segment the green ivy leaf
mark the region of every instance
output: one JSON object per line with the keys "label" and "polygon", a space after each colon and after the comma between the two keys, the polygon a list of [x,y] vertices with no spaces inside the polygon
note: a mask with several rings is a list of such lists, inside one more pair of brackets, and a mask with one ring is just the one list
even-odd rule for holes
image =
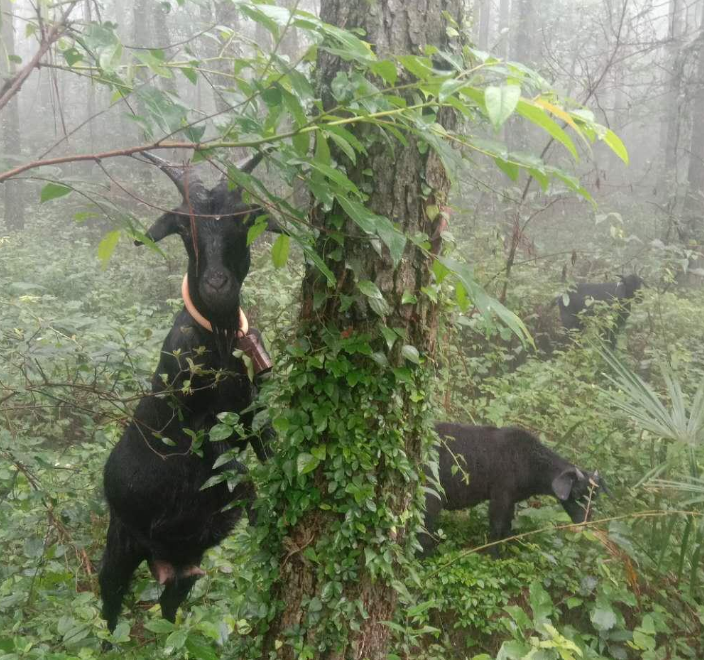
{"label": "green ivy leaf", "polygon": [[383,300],[383,296],[377,285],[369,280],[361,280],[357,285],[360,291],[366,296],[373,299]]}
{"label": "green ivy leaf", "polygon": [[303,475],[312,471],[319,465],[320,461],[317,457],[309,453],[304,452],[300,454],[297,459],[297,468],[298,474]]}
{"label": "green ivy leaf", "polygon": [[401,352],[402,356],[407,360],[416,364],[420,364],[420,356],[418,350],[414,345],[407,344],[402,347]]}

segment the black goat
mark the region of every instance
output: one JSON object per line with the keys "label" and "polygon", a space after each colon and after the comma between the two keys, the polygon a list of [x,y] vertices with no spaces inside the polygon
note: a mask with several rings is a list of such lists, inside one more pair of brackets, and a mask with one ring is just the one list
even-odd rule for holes
{"label": "black goat", "polygon": [[[431,536],[437,528],[438,517],[442,510],[462,510],[489,499],[490,541],[497,541],[510,536],[515,504],[535,495],[552,495],[558,499],[574,523],[582,523],[588,518],[592,494],[596,495],[596,487],[606,488],[598,474],[579,469],[543,445],[532,434],[517,428],[501,428],[450,423],[436,423],[436,431],[445,441],[439,447],[439,480],[444,492],[440,499],[429,493],[426,498],[425,526],[428,532],[418,537],[425,555],[437,544]],[[498,547],[494,545],[490,550],[494,557],[498,556]],[[452,474],[455,464],[458,469]]]}
{"label": "black goat", "polygon": [[[246,232],[262,209],[244,203],[241,188],[230,190],[225,179],[210,191],[191,173],[149,155],[178,187],[184,201],[176,210],[163,214],[146,233],[147,238],[155,242],[178,232],[190,257],[183,288],[185,307],[177,316],[163,345],[160,360],[152,380],[153,393],[140,400],[132,422],[109,456],[104,469],[104,487],[111,517],[99,579],[105,620],[113,631],[132,575],[142,561],[147,560],[154,577],[165,587],[160,599],[163,617],[171,620],[202,571],[199,566],[205,550],[221,542],[233,528],[245,509],[252,522],[255,491],[247,477],[245,467],[225,453],[233,449],[241,440],[208,440],[208,432],[217,422],[216,414],[225,411],[237,412],[245,429],[251,429],[255,388],[248,377],[244,361],[232,355],[239,334],[246,334],[240,307],[240,290],[251,264]],[[239,340],[240,348],[258,346],[259,335],[253,332]],[[240,169],[250,173],[262,157],[258,154]],[[217,474],[223,481],[202,490],[205,481]],[[252,443],[260,459],[267,455],[262,443]],[[262,348],[254,357],[266,355]],[[279,230],[273,222],[269,228]]]}
{"label": "black goat", "polygon": [[579,314],[594,314],[594,305],[589,303],[590,298],[593,302],[617,303],[616,319],[613,326],[609,329],[607,338],[612,347],[616,346],[617,333],[625,324],[630,314],[631,301],[645,282],[637,275],[633,274],[622,278],[617,282],[593,283],[582,283],[554,300],[559,307],[561,323],[566,330],[580,330],[584,327]]}

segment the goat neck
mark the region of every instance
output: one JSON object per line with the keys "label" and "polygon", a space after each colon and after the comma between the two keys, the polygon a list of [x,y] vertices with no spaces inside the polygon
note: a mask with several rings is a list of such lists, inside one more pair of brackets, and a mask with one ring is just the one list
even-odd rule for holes
{"label": "goat neck", "polygon": [[210,321],[198,308],[191,295],[188,274],[184,274],[181,290],[185,308],[197,324],[212,334],[219,354],[224,363],[228,362],[234,348],[236,339],[246,336],[249,330],[248,321],[244,312],[238,304],[237,309],[236,322],[228,319],[223,324],[220,316],[220,323]]}

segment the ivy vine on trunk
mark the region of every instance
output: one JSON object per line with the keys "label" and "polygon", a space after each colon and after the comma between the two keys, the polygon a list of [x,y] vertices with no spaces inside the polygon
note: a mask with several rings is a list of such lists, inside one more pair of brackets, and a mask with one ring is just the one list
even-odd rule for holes
{"label": "ivy vine on trunk", "polygon": [[[431,438],[428,383],[437,334],[437,312],[431,268],[450,184],[441,161],[418,133],[390,143],[383,134],[383,123],[369,124],[352,131],[365,150],[355,155],[338,149],[330,134],[317,133],[316,160],[344,164],[350,180],[368,195],[365,212],[370,223],[392,221],[400,231],[396,242],[371,240],[340,202],[314,206],[310,220],[319,233],[315,249],[334,276],[334,281],[312,265],[305,276],[297,345],[289,351],[287,384],[279,398],[280,413],[275,420],[281,443],[263,490],[262,546],[272,551],[272,618],[264,639],[265,653],[285,658],[385,658],[397,599],[394,583],[414,543],[412,531],[420,519],[420,475]],[[410,4],[402,0],[322,0],[321,20],[346,29],[361,28],[380,59],[427,52],[427,46],[449,51],[461,18],[458,0],[427,0]],[[332,52],[321,49],[318,58],[318,84],[324,112],[335,106],[345,87],[358,73]],[[445,110],[429,119],[452,129],[455,118]],[[413,81],[409,74],[401,73],[396,86]],[[404,240],[424,233],[431,241]],[[403,101],[417,102],[409,92]]]}

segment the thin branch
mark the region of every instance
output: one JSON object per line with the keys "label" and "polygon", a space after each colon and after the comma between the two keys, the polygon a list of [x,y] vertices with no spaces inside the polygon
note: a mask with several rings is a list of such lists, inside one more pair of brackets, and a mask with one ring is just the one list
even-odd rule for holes
{"label": "thin branch", "polygon": [[51,47],[63,34],[68,27],[67,22],[68,17],[74,7],[78,4],[79,0],[73,0],[69,5],[62,15],[60,21],[54,24],[42,38],[39,48],[32,59],[14,76],[7,81],[0,90],[0,112],[18,92],[35,67],[37,68],[41,60]]}

